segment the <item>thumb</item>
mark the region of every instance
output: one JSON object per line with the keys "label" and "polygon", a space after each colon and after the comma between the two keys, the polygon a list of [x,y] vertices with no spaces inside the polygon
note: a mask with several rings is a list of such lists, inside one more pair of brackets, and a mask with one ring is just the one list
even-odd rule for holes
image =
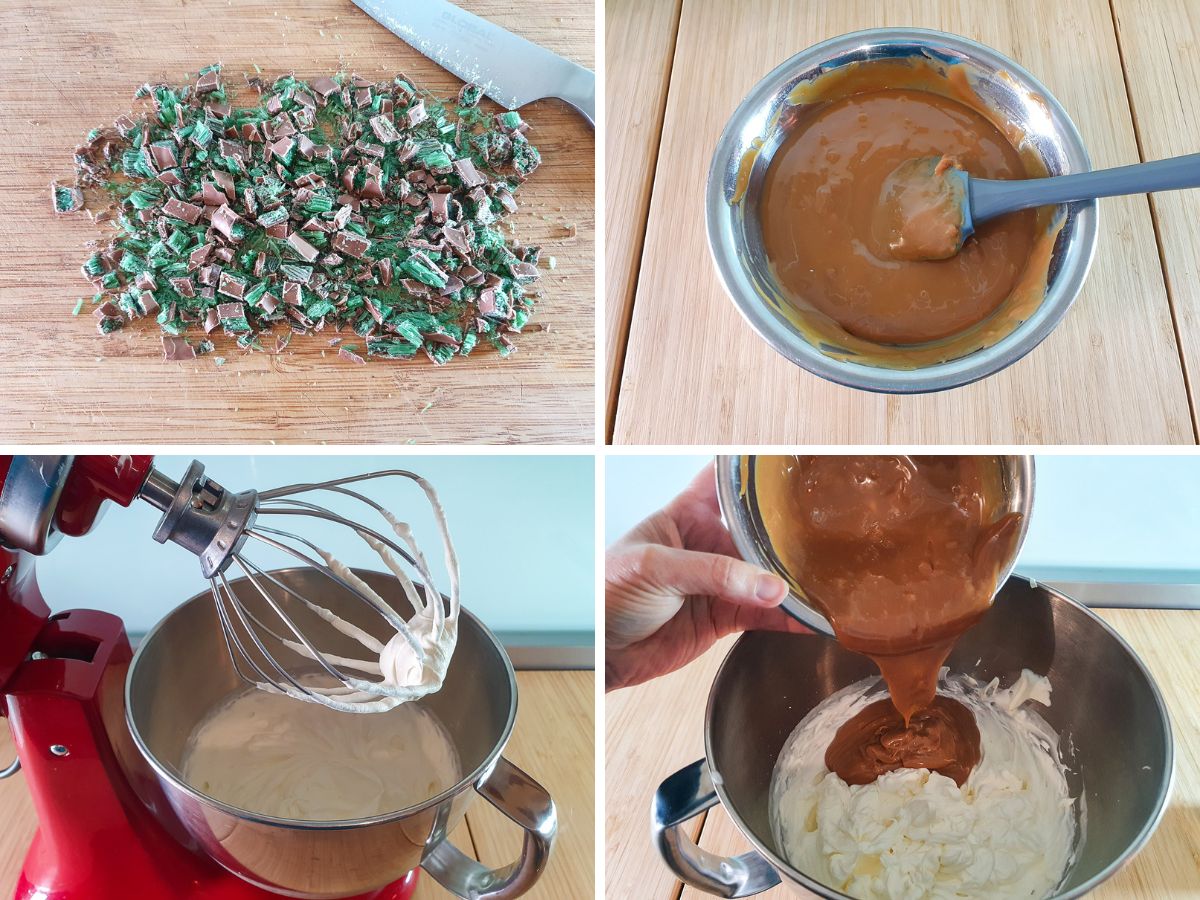
{"label": "thumb", "polygon": [[771,608],[778,606],[788,594],[788,586],[784,580],[740,559],[725,555],[684,550],[660,545],[645,545],[634,564],[637,571],[630,574],[661,590],[693,595],[709,595],[736,604]]}

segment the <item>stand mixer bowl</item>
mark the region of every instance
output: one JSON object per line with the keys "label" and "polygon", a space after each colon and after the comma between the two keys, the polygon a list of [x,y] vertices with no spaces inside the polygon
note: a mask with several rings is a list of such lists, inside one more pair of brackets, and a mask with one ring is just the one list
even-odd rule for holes
{"label": "stand mixer bowl", "polygon": [[[1079,898],[1112,875],[1148,841],[1165,811],[1173,778],[1173,738],[1165,704],[1151,674],[1121,637],[1086,607],[1053,590],[1016,576],[1009,578],[984,618],[962,636],[946,663],[952,673],[965,673],[984,683],[998,676],[1003,687],[1014,682],[1024,667],[1050,678],[1052,706],[1037,711],[1058,732],[1071,796],[1083,798],[1082,840],[1077,842],[1075,859],[1056,897]],[[654,836],[664,861],[684,882],[721,897],[750,896],[783,882],[827,898],[846,897],[789,864],[777,846],[769,818],[771,779],[781,748],[802,718],[832,693],[878,672],[871,661],[821,636],[754,632],[742,635],[723,662],[710,692],[705,725],[706,757],[663,781],[654,800]],[[755,850],[729,860],[699,849],[686,834],[686,821],[719,802]]]}
{"label": "stand mixer bowl", "polygon": [[[168,829],[249,883],[285,896],[305,898],[341,898],[376,891],[421,865],[452,893],[462,897],[514,898],[529,888],[543,870],[556,826],[554,805],[542,787],[500,756],[513,727],[516,710],[516,683],[512,665],[498,641],[481,622],[464,609],[461,614],[457,648],[442,689],[418,702],[440,719],[456,747],[463,776],[453,787],[412,807],[375,817],[327,823],[284,819],[254,814],[209,797],[183,781],[180,768],[185,747],[195,725],[228,697],[247,689],[227,650],[211,594],[206,590],[177,607],[143,639],[131,663],[126,686],[126,719],[136,749],[124,763],[130,782]],[[487,870],[444,839],[461,822],[477,791],[526,831],[521,859],[505,870]],[[282,583],[386,642],[383,621],[310,567],[273,572]],[[356,573],[406,618],[411,612],[395,577],[356,569]],[[242,601],[259,617],[270,617],[264,601],[244,579],[230,582]],[[344,644],[327,646],[330,653],[361,654],[361,645],[343,636]],[[300,620],[311,613],[288,596],[276,599]],[[160,789],[168,805],[152,800]]]}
{"label": "stand mixer bowl", "polygon": [[[754,455],[717,456],[716,471],[719,503],[723,519],[738,551],[745,560],[782,577],[789,585],[789,594],[782,604],[783,610],[822,635],[833,636],[833,629],[827,618],[808,600],[794,575],[787,570],[773,548],[764,521],[755,486],[755,475],[758,457]],[[1009,564],[998,574],[997,585],[1001,585],[1012,573],[1028,530],[1034,495],[1035,471],[1033,456],[998,456],[1003,500],[994,514],[998,518],[1009,513],[1022,513]]]}

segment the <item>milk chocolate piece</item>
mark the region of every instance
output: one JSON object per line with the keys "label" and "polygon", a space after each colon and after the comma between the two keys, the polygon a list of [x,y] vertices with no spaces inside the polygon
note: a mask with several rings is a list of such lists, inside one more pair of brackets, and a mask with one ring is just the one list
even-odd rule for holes
{"label": "milk chocolate piece", "polygon": [[449,195],[444,193],[435,193],[428,196],[431,218],[434,223],[445,223],[448,219],[448,211]]}
{"label": "milk chocolate piece", "polygon": [[395,128],[389,117],[383,115],[379,115],[370,119],[370,125],[377,138],[384,144],[392,143],[400,139],[400,134]]}
{"label": "milk chocolate piece", "polygon": [[480,292],[477,302],[479,313],[484,316],[494,315],[497,309],[496,304],[495,290],[492,288],[487,288]]}
{"label": "milk chocolate piece", "polygon": [[201,95],[213,92],[220,87],[220,74],[218,70],[214,69],[200,75],[196,83],[195,90],[197,95]]}
{"label": "milk chocolate piece", "polygon": [[168,169],[176,167],[178,163],[174,147],[161,142],[149,145],[149,148],[158,169]]}
{"label": "milk chocolate piece", "polygon": [[163,205],[162,210],[164,214],[194,225],[200,218],[202,211],[202,207],[181,201],[175,198],[171,198]]}
{"label": "milk chocolate piece", "polygon": [[188,267],[189,271],[195,270],[204,265],[215,246],[213,243],[207,243],[192,251],[189,256],[189,263]]}
{"label": "milk chocolate piece", "polygon": [[233,232],[233,227],[238,221],[240,217],[228,204],[223,204],[212,214],[212,227],[232,243],[237,243],[242,239]]}
{"label": "milk chocolate piece", "polygon": [[470,158],[464,157],[454,161],[452,165],[466,187],[475,187],[483,185],[487,183],[487,179],[482,176],[478,171]]}
{"label": "milk chocolate piece", "polygon": [[279,138],[267,147],[268,154],[272,154],[283,161],[296,143],[289,137],[284,136]]}
{"label": "milk chocolate piece", "polygon": [[162,341],[164,360],[175,361],[192,359],[196,357],[195,348],[183,338],[166,334],[162,334]]}
{"label": "milk chocolate piece", "polygon": [[334,249],[356,258],[362,258],[371,245],[370,240],[355,233],[347,231],[340,231],[333,237],[332,244]]}
{"label": "milk chocolate piece", "polygon": [[230,202],[235,201],[235,182],[233,176],[229,173],[219,169],[211,169],[210,173],[213,180],[220,188]]}
{"label": "milk chocolate piece", "polygon": [[288,244],[307,262],[313,262],[318,256],[320,251],[305,239],[298,232],[294,232],[287,237]]}
{"label": "milk chocolate piece", "polygon": [[242,280],[231,275],[227,272],[222,272],[220,277],[218,289],[218,294],[230,297],[239,300],[243,297],[245,290],[245,285]]}
{"label": "milk chocolate piece", "polygon": [[222,190],[215,184],[206,180],[202,185],[201,198],[206,205],[213,206],[219,206],[225,203],[229,199]]}
{"label": "milk chocolate piece", "polygon": [[326,99],[340,89],[339,85],[331,78],[323,76],[316,79],[309,84],[312,89],[321,99]]}

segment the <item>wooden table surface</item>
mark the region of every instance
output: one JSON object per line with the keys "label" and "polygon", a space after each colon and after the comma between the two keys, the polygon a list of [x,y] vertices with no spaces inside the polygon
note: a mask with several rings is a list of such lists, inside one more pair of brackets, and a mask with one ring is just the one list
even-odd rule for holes
{"label": "wooden table surface", "polygon": [[[593,897],[595,878],[595,796],[594,775],[595,731],[594,672],[563,672],[518,671],[519,707],[516,726],[504,756],[535,778],[554,798],[559,816],[559,832],[548,866],[538,884],[525,897],[546,900]],[[0,784],[0,898],[10,898],[37,822],[22,774]],[[517,858],[522,841],[520,829],[484,801],[478,798],[451,839],[461,850],[490,866],[506,865]],[[423,873],[414,900],[442,900],[453,896]],[[12,756],[11,736],[6,724],[0,728],[0,758],[5,766]]]}
{"label": "wooden table surface", "polygon": [[[730,636],[683,670],[640,686],[606,695],[606,896],[615,900],[632,897],[646,900],[700,900],[707,895],[684,886],[666,869],[649,839],[649,811],[654,792],[665,777],[704,756],[703,723],[707,695],[719,664],[735,639]],[[1200,897],[1200,710],[1196,702],[1200,687],[1196,671],[1196,647],[1200,645],[1200,611],[1156,610],[1098,610],[1099,615],[1117,629],[1151,670],[1166,700],[1175,738],[1175,784],[1169,806],[1154,836],[1136,858],[1090,896],[1103,900],[1125,898],[1136,900]],[[719,805],[695,820],[693,836],[705,850],[729,856],[751,849]],[[779,887],[756,896],[780,900],[798,895]]]}
{"label": "wooden table surface", "polygon": [[[105,339],[96,333],[91,310],[72,318],[76,298],[92,294],[79,272],[87,242],[102,233],[84,213],[57,217],[51,210],[48,182],[73,177],[72,152],[89,130],[130,110],[134,88],[148,80],[181,84],[203,66],[220,60],[228,83],[236,83],[257,64],[268,79],[293,71],[304,78],[350,69],[376,79],[404,73],[440,96],[456,95],[461,83],[344,0],[150,0],[131,4],[108,0],[79,4],[29,0],[0,6],[0,246],[5,251],[0,280],[0,442],[284,443],[591,442],[594,438],[594,138],[589,125],[557,101],[541,101],[522,110],[544,163],[521,190],[514,235],[557,259],[556,269],[543,268],[540,302],[515,354],[504,360],[491,348],[437,368],[424,357],[400,363],[372,359],[363,367],[337,357],[324,335],[294,339],[283,355],[239,351],[231,338],[217,336],[218,353],[187,362],[163,362],[157,325],[142,321]],[[594,5],[586,0],[460,0],[460,5],[588,67],[594,67]],[[216,354],[229,361],[218,369]]]}
{"label": "wooden table surface", "polygon": [[1200,6],[1189,0],[1008,0],[974,4],[939,0],[849,0],[797,3],[786,0],[606,0],[606,73],[609,108],[606,137],[606,317],[609,433],[614,443],[1194,443],[1197,432],[1194,404],[1200,368],[1200,191],[1101,200],[1099,246],[1085,287],[1063,322],[1044,343],[1016,365],[977,384],[932,396],[883,396],[839,387],[797,368],[769,348],[745,323],[718,282],[705,239],[703,189],[715,141],[738,102],[774,66],[808,46],[841,33],[879,26],[919,26],[955,32],[992,46],[1030,69],[1059,99],[1079,128],[1096,168],[1200,150]]}

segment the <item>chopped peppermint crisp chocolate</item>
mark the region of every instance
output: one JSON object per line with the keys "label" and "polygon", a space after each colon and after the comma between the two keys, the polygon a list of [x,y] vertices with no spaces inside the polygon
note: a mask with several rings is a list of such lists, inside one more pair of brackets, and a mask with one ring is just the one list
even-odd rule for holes
{"label": "chopped peppermint crisp chocolate", "polygon": [[74,212],[84,207],[84,197],[82,192],[78,187],[61,185],[57,182],[51,182],[51,188],[55,212],[60,214]]}
{"label": "chopped peppermint crisp chocolate", "polygon": [[[271,84],[251,77],[258,105],[234,106],[216,66],[208,66],[190,86],[145,85],[136,92],[147,108],[118,117],[114,127],[95,129],[75,152],[78,187],[51,185],[56,212],[70,212],[84,206],[82,187],[102,187],[115,201],[116,238],[87,259],[82,272],[96,290],[97,327],[106,334],[137,318],[154,315],[162,331],[165,358],[187,360],[212,349],[220,328],[243,348],[283,350],[292,333],[354,332],[360,343],[342,345],[341,359],[358,364],[366,356],[405,360],[422,353],[438,365],[469,353],[483,340],[505,356],[532,312],[539,251],[508,240],[502,221],[516,210],[515,193],[541,160],[518,113],[489,114],[477,108],[482,91],[466,84],[456,101],[442,101],[416,88],[403,76],[379,82],[356,76],[319,77],[309,83],[288,74]],[[186,333],[199,333],[199,342],[188,343]]]}

